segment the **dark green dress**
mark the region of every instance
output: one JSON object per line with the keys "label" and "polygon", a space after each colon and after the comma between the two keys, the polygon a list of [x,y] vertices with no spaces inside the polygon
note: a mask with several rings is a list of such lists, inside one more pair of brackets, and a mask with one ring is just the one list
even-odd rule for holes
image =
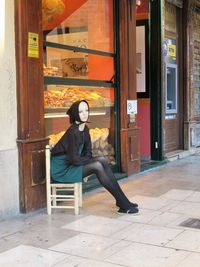
{"label": "dark green dress", "polygon": [[[73,165],[70,164],[68,156],[65,153],[64,155],[52,156],[51,159],[51,177],[52,177],[54,181],[61,182],[73,183],[76,182],[82,182],[82,170],[83,166],[81,165],[77,166]],[[83,147],[83,145],[82,144],[80,147],[80,155]]]}

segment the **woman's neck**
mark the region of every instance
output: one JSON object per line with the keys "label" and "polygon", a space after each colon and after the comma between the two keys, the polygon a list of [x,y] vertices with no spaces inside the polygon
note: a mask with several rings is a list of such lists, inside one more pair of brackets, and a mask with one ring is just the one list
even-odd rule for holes
{"label": "woman's neck", "polygon": [[[82,123],[78,125],[79,131],[83,131],[85,127],[85,123]],[[76,123],[78,124],[77,121]]]}

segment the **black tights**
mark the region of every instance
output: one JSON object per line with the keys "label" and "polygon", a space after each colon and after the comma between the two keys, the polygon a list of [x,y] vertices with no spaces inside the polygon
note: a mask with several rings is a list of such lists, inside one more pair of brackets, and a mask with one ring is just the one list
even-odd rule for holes
{"label": "black tights", "polygon": [[97,177],[102,186],[110,192],[113,196],[115,198],[116,202],[120,208],[127,209],[131,208],[130,207],[130,202],[125,195],[119,185],[109,165],[104,157],[93,157],[95,158],[91,159],[89,163],[83,166],[83,177],[85,177],[94,173]]}

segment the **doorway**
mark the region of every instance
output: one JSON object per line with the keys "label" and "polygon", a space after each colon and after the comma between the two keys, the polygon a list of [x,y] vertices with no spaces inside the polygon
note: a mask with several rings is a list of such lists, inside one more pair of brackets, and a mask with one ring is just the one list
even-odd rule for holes
{"label": "doorway", "polygon": [[149,82],[149,23],[148,18],[144,20],[137,20],[136,25],[136,65],[137,87],[137,92],[138,112],[137,116],[138,120],[138,125],[140,129],[140,150],[141,168],[142,170],[150,164],[151,160],[151,150],[150,145],[151,147],[150,134],[151,136],[150,129],[150,105]]}
{"label": "doorway", "polygon": [[165,105],[164,131],[164,153],[174,152],[183,149],[183,93],[182,70],[182,64],[183,66],[182,57],[183,59],[182,52],[181,29],[181,9],[165,1],[165,17],[164,40],[164,63],[165,69],[164,74],[165,79],[164,87],[165,94],[164,96],[165,100],[164,107]]}

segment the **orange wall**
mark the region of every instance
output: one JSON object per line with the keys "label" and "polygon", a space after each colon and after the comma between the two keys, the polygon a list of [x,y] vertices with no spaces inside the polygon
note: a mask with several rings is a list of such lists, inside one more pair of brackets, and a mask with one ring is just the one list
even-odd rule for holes
{"label": "orange wall", "polygon": [[113,62],[113,58],[93,55],[89,55],[88,58],[89,73],[88,74],[89,79],[108,80],[109,80],[113,77],[114,73]]}
{"label": "orange wall", "polygon": [[[101,0],[101,4],[99,7],[99,11],[96,11],[95,19],[92,17],[89,18],[88,25],[88,47],[92,49],[99,50],[107,52],[113,52],[113,9],[112,2],[114,1]],[[89,71],[88,75],[89,79],[110,80],[114,73],[114,65],[113,58],[104,56],[98,56],[89,54],[88,57],[88,66]],[[95,9],[90,11],[95,14]]]}

